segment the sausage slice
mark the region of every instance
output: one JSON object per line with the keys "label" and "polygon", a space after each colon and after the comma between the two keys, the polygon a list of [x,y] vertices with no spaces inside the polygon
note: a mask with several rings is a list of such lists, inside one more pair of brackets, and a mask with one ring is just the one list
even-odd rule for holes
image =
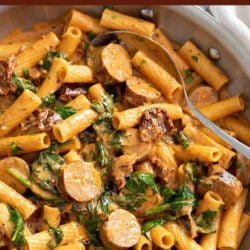
{"label": "sausage slice", "polygon": [[200,107],[206,106],[214,103],[218,102],[218,96],[215,90],[212,88],[208,86],[196,86],[198,87],[194,88],[189,95],[191,101],[195,106]]}
{"label": "sausage slice", "polygon": [[61,168],[60,171],[58,184],[58,188],[60,192],[64,197],[80,202],[84,202],[89,201],[96,197],[100,195],[102,191],[101,180],[100,176],[97,170],[89,163],[81,161],[73,161],[64,164]]}
{"label": "sausage slice", "polygon": [[26,178],[29,178],[30,172],[29,166],[26,161],[18,157],[16,157],[12,156],[14,157],[9,157],[5,158],[0,161],[0,180],[4,182],[15,190],[20,193],[24,193],[25,192],[27,188],[19,181],[8,173],[7,170],[8,168],[12,168],[16,170],[23,176]]}
{"label": "sausage slice", "polygon": [[120,250],[129,248],[135,245],[139,240],[141,233],[141,229],[139,223],[134,215],[127,211],[122,209],[118,209],[110,214],[107,221],[103,225],[100,230],[100,238],[104,246],[109,250]]}
{"label": "sausage slice", "polygon": [[121,45],[117,44],[110,43],[110,44],[101,49],[96,54],[92,55],[88,61],[89,67],[93,68],[96,78],[102,83],[112,83],[123,82],[127,80],[132,74],[132,67],[131,62],[129,56],[127,52]]}
{"label": "sausage slice", "polygon": [[142,105],[146,103],[150,104],[158,101],[162,93],[152,86],[152,85],[141,78],[140,77],[132,76],[126,82],[126,88],[125,97],[128,102],[134,105]]}

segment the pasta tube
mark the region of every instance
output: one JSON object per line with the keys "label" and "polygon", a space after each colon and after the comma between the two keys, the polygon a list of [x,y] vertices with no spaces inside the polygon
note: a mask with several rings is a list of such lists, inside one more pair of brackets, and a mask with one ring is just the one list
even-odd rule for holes
{"label": "pasta tube", "polygon": [[[41,231],[43,232],[36,233],[32,235],[26,237],[26,244],[29,250],[50,250],[50,249],[47,245],[52,239],[53,241],[53,235],[51,234],[47,231]],[[71,222],[67,223],[60,226],[63,235],[62,240],[59,244],[59,246],[64,245],[72,241],[72,239],[74,239],[78,238],[78,232],[76,224],[77,223]]]}
{"label": "pasta tube", "polygon": [[7,185],[4,182],[0,181],[0,200],[5,203],[6,203],[15,208],[19,211],[25,221],[27,219],[36,211],[37,208],[31,201],[27,199],[23,196]]}
{"label": "pasta tube", "polygon": [[70,244],[62,246],[56,247],[55,250],[85,250],[85,246],[81,243],[73,243],[75,244]]}
{"label": "pasta tube", "polygon": [[168,231],[168,230],[161,226],[159,226],[152,228],[150,231],[150,235],[152,240],[154,244],[162,249],[167,249],[171,248],[174,244],[174,238],[173,234]]}
{"label": "pasta tube", "polygon": [[66,162],[75,161],[81,161],[83,160],[81,156],[80,156],[76,150],[70,150],[68,153],[63,156],[63,157]]}
{"label": "pasta tube", "polygon": [[78,27],[81,31],[86,32],[93,32],[94,34],[98,34],[102,33],[106,31],[106,29],[100,26],[99,21],[98,19],[92,17],[75,10],[72,10],[69,15],[68,20],[67,26],[73,26]]}
{"label": "pasta tube", "polygon": [[194,161],[198,159],[198,160],[207,162],[215,162],[219,161],[222,155],[221,151],[217,148],[212,146],[206,146],[199,144],[195,143],[191,143],[188,147],[184,149],[181,145],[179,145],[171,144],[171,148],[172,148],[175,154],[175,158],[178,160],[184,160],[182,161],[190,160]]}
{"label": "pasta tube", "polygon": [[49,147],[51,142],[50,139],[49,135],[46,133],[41,133],[37,134],[23,135],[21,136],[9,137],[2,139],[0,139],[0,156],[17,155],[38,151]]}
{"label": "pasta tube", "polygon": [[138,242],[134,245],[133,250],[152,250],[152,243],[143,235],[142,234]]}
{"label": "pasta tube", "polygon": [[178,53],[198,74],[202,76],[208,84],[216,90],[218,91],[221,87],[228,83],[229,79],[228,78],[221,69],[212,63],[201,50],[198,49],[191,41],[187,41],[181,48]]}
{"label": "pasta tube", "polygon": [[72,56],[76,50],[81,38],[82,33],[80,29],[76,27],[70,26],[69,26],[66,31],[62,36],[61,43],[60,41],[59,47],[59,51],[63,53],[68,58]]}
{"label": "pasta tube", "polygon": [[142,115],[144,111],[145,111],[152,108],[158,108],[162,109],[167,112],[172,120],[176,120],[182,118],[183,114],[182,109],[179,105],[163,103],[159,103],[157,104],[150,104],[129,109],[120,112],[116,112],[113,114],[112,123],[115,129],[125,129],[133,127],[139,124]]}
{"label": "pasta tube", "polygon": [[57,46],[59,44],[59,40],[56,35],[52,32],[51,32],[46,35],[37,41],[31,46],[24,50],[24,51],[17,55],[16,59],[17,63],[17,66],[15,67],[15,71],[17,75],[22,76],[24,67],[25,68],[29,68],[28,69],[36,65],[39,61],[43,59],[48,51],[53,47]]}
{"label": "pasta tube", "polygon": [[14,228],[14,224],[13,222],[9,220],[10,216],[9,210],[6,204],[2,203],[0,203],[0,222],[2,229],[3,227],[4,234],[8,237],[6,238],[11,239],[11,236]]}
{"label": "pasta tube", "polygon": [[104,28],[119,30],[128,30],[136,32],[144,35],[151,36],[155,28],[155,24],[144,20],[133,17],[120,13],[116,11],[112,10],[106,8],[103,12],[102,15],[100,22],[101,26],[106,27]]}
{"label": "pasta tube", "polygon": [[250,226],[250,216],[248,215],[249,214],[243,213],[240,220],[239,230],[238,231],[237,238],[236,249],[238,249],[241,242],[248,230]]}
{"label": "pasta tube", "polygon": [[245,126],[239,121],[236,119],[232,117],[225,117],[227,118],[223,119],[222,123],[225,128],[233,131],[236,133],[236,137],[240,139],[243,142],[249,146],[250,146],[250,128],[249,128]]}
{"label": "pasta tube", "polygon": [[7,134],[14,128],[28,117],[32,112],[38,108],[42,101],[39,97],[29,90],[25,89],[23,92],[16,100],[0,117],[0,137]]}
{"label": "pasta tube", "polygon": [[65,83],[91,83],[95,81],[94,78],[91,68],[85,65],[64,65],[61,69],[58,76],[60,82]]}
{"label": "pasta tube", "polygon": [[60,69],[64,66],[68,64],[69,63],[65,60],[61,58],[54,58],[50,69],[46,78],[41,85],[38,90],[37,95],[42,98],[47,96],[57,91],[62,85],[58,78],[58,73]]}
{"label": "pasta tube", "polygon": [[232,158],[235,157],[236,153],[228,149],[215,141],[211,138],[206,135],[200,130],[196,127],[191,125],[187,125],[183,130],[183,133],[189,137],[193,142],[201,144],[201,145],[217,147],[221,152],[222,154],[220,161],[220,164],[226,169],[228,168],[230,163],[231,163]]}
{"label": "pasta tube", "polygon": [[239,229],[240,221],[245,204],[247,196],[247,189],[243,189],[243,191],[240,196],[236,203],[227,210],[225,212],[222,219],[221,226],[219,231],[218,246],[219,249],[224,249],[222,248],[229,249],[235,249],[237,245],[237,237]]}
{"label": "pasta tube", "polygon": [[162,66],[158,64],[152,59],[143,52],[142,51],[138,51],[134,56],[132,60],[133,65],[145,76],[158,88],[160,89],[164,97],[168,99],[172,102],[178,103],[180,100],[182,96],[182,88],[181,84],[166,71]]}
{"label": "pasta tube", "polygon": [[98,116],[98,114],[90,108],[84,108],[86,109],[82,109],[73,115],[69,117],[63,121],[57,124],[53,127],[53,133],[55,137],[58,141],[62,143],[65,142],[82,131],[88,127],[95,121]]}
{"label": "pasta tube", "polygon": [[[55,228],[59,226],[60,224],[61,215],[60,214],[60,210],[56,207],[51,207],[47,205],[44,205],[43,208],[43,214],[42,219],[43,217],[42,226],[42,231],[46,230],[50,229],[49,228],[48,224],[51,226]],[[49,223],[45,223],[46,220]]]}
{"label": "pasta tube", "polygon": [[90,107],[91,103],[90,102],[86,96],[82,94],[79,95],[75,98],[66,104],[65,106],[69,106],[74,108],[78,111],[83,108],[86,107]]}
{"label": "pasta tube", "polygon": [[163,225],[163,227],[167,229],[174,237],[175,241],[175,245],[178,249],[179,250],[202,250],[202,247],[194,240],[190,237],[186,235],[184,231],[174,222],[169,222]]}
{"label": "pasta tube", "polygon": [[236,112],[244,110],[245,107],[243,101],[240,97],[239,95],[236,95],[232,97],[215,103],[210,105],[199,108],[200,111],[209,119],[213,121],[223,118]]}

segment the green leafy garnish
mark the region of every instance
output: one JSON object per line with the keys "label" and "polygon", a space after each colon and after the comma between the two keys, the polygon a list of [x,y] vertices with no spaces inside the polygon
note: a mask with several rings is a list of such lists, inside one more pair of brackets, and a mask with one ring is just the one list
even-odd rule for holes
{"label": "green leafy garnish", "polygon": [[196,56],[192,56],[192,59],[196,62],[198,62],[199,58]]}
{"label": "green leafy garnish", "polygon": [[162,204],[154,208],[147,210],[146,213],[147,215],[151,215],[155,214],[169,210],[171,210],[175,212],[177,214],[186,206],[191,205],[189,206],[194,207],[196,203],[196,200],[194,195],[188,186],[182,185],[178,191],[179,192],[175,195],[174,195],[172,199],[167,203]]}
{"label": "green leafy garnish", "polygon": [[144,222],[141,228],[142,235],[143,234],[144,234],[152,229],[152,228],[163,225],[164,224],[169,221],[174,220],[177,218],[174,216],[163,216],[165,217],[158,218]]}
{"label": "green leafy garnish", "polygon": [[198,227],[198,231],[202,233],[209,233],[214,232],[216,231],[215,226],[215,220],[217,216],[218,212],[219,211],[215,211],[208,209],[208,210],[200,214],[196,219],[196,223]]}
{"label": "green leafy garnish", "polygon": [[83,47],[86,51],[87,50],[89,46],[88,42],[87,44],[86,42]]}
{"label": "green leafy garnish", "polygon": [[115,20],[117,19],[117,16],[116,15],[112,15],[111,18]]}
{"label": "green leafy garnish", "polygon": [[144,64],[147,62],[146,59],[142,59],[141,63]]}
{"label": "green leafy garnish", "polygon": [[189,146],[190,142],[189,138],[181,131],[178,131],[172,135],[175,143],[178,144],[182,145],[184,149],[185,149]]}
{"label": "green leafy garnish", "polygon": [[49,227],[48,231],[53,237],[53,239],[48,242],[47,245],[48,248],[53,249],[60,244],[63,239],[64,236],[63,233],[62,229],[59,227],[55,228],[50,225],[46,219],[45,222]]}
{"label": "green leafy garnish", "polygon": [[28,78],[29,76],[29,69],[27,68],[23,68],[23,72],[25,77]]}
{"label": "green leafy garnish", "polygon": [[125,209],[130,211],[134,211],[140,207],[142,203],[146,201],[147,199],[144,193],[145,193],[146,189],[150,187],[154,192],[155,193],[159,192],[158,186],[157,186],[153,177],[152,174],[148,173],[139,172],[135,172],[130,175],[130,176],[128,180],[126,181],[125,188],[131,192],[131,193],[126,194],[121,196],[117,199],[117,203]]}
{"label": "green leafy garnish", "polygon": [[98,204],[100,207],[103,213],[107,214],[110,213],[111,199],[111,193],[108,191],[104,191],[106,192],[103,192],[98,202]]}
{"label": "green leafy garnish", "polygon": [[10,216],[9,220],[14,223],[14,227],[13,231],[11,235],[11,241],[13,242],[15,246],[20,247],[24,245],[26,241],[25,242],[24,233],[24,222],[21,215],[20,214],[18,210],[9,206],[8,207],[8,211],[9,209]]}
{"label": "green leafy garnish", "polygon": [[33,83],[29,80],[24,79],[22,80],[14,73],[13,72],[12,78],[12,82],[16,87],[16,91],[17,95],[19,95],[26,89],[27,89],[35,93],[37,92],[37,90]]}
{"label": "green leafy garnish", "polygon": [[66,59],[65,55],[61,52],[57,52],[49,51],[46,56],[41,66],[48,71],[50,68],[54,58],[59,58]]}
{"label": "green leafy garnish", "polygon": [[55,94],[51,94],[42,98],[42,106],[48,107],[46,106],[48,106],[55,103],[57,98],[56,99],[56,95]]}
{"label": "green leafy garnish", "polygon": [[122,147],[122,140],[124,133],[124,131],[118,130],[113,130],[110,135],[109,138],[109,145],[112,145],[115,151],[117,151],[121,149]]}
{"label": "green leafy garnish", "polygon": [[106,167],[109,168],[111,163],[111,160],[106,149],[105,149],[104,145],[99,142],[98,142],[94,145],[96,145],[96,158],[99,163],[102,167]]}
{"label": "green leafy garnish", "polygon": [[14,141],[12,142],[11,142],[10,146],[13,154],[16,155],[17,155],[19,151],[23,151],[23,148],[19,147]]}
{"label": "green leafy garnish", "polygon": [[158,188],[153,177],[151,173],[137,172],[132,172],[128,180],[126,181],[125,188],[132,192],[143,193],[144,193],[146,189],[150,187],[154,192],[155,193],[159,192]]}
{"label": "green leafy garnish", "polygon": [[165,185],[161,191],[161,197],[163,198],[163,202],[165,203],[169,201],[172,196],[176,194],[170,187],[166,186]]}
{"label": "green leafy garnish", "polygon": [[119,205],[125,209],[129,211],[134,211],[138,209],[141,205],[142,203],[146,201],[146,198],[144,194],[138,193],[132,193],[130,194],[126,194],[121,196],[116,200]]}
{"label": "green leafy garnish", "polygon": [[54,109],[54,111],[58,113],[63,119],[65,119],[74,114],[77,112],[76,109],[70,106],[55,106]]}

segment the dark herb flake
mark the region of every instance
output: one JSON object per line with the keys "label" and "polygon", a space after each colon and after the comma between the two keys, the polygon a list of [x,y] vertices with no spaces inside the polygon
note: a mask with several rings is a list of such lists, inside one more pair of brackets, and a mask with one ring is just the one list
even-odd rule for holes
{"label": "dark herb flake", "polygon": [[192,56],[192,59],[196,62],[198,62],[199,58],[196,56]]}
{"label": "dark herb flake", "polygon": [[11,142],[10,146],[13,154],[16,155],[17,155],[19,151],[23,151],[23,148],[22,148],[15,143],[16,142]]}

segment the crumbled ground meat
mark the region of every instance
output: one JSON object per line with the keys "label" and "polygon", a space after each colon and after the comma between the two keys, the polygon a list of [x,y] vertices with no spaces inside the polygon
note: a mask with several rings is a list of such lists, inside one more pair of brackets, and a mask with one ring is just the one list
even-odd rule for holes
{"label": "crumbled ground meat", "polygon": [[48,132],[51,131],[54,125],[62,121],[63,120],[60,115],[53,111],[53,110],[45,108],[43,108],[34,112],[34,114],[27,120],[21,123],[21,130],[23,131],[27,131],[32,127],[37,127],[39,130]]}
{"label": "crumbled ground meat", "polygon": [[38,115],[37,116],[37,124],[38,128],[42,131],[51,131],[54,125],[62,121],[62,120],[61,116],[52,110],[45,108],[44,108],[37,111]]}
{"label": "crumbled ground meat", "polygon": [[159,108],[151,108],[153,109],[146,110],[142,115],[139,128],[140,134],[139,132],[140,139],[144,142],[150,142],[163,139],[164,135],[167,134],[171,134],[176,131],[176,129],[174,125],[167,112]]}
{"label": "crumbled ground meat", "polygon": [[12,56],[8,59],[0,59],[0,95],[4,95],[5,96],[11,93],[15,92],[15,87],[12,82],[12,75],[14,71],[14,67],[16,63],[15,56]]}
{"label": "crumbled ground meat", "polygon": [[74,98],[81,94],[86,94],[86,90],[79,86],[81,85],[77,84],[64,84],[60,90],[59,93],[59,99],[63,101],[68,102],[72,100]]}

